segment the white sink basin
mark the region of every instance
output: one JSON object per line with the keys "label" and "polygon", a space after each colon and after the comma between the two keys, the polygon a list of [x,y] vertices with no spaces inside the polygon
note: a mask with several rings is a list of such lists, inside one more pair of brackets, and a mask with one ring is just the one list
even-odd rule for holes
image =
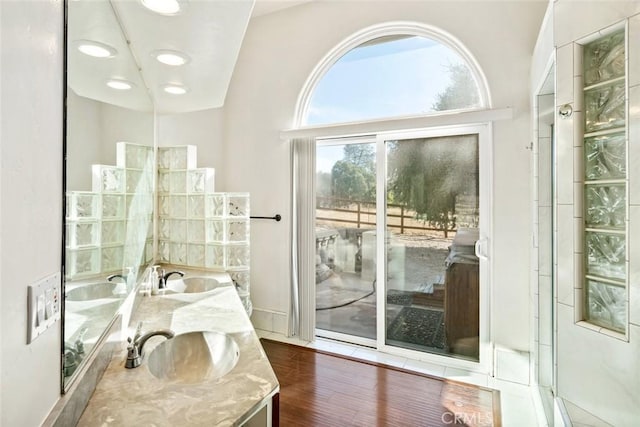
{"label": "white sink basin", "polygon": [[224,285],[214,278],[206,277],[190,277],[177,280],[171,280],[166,283],[166,288],[174,292],[183,293],[201,293],[210,291]]}
{"label": "white sink basin", "polygon": [[123,298],[126,296],[126,288],[123,284],[119,283],[103,282],[105,283],[94,283],[77,287],[66,292],[66,301],[87,301],[99,299],[110,298],[114,299]]}
{"label": "white sink basin", "polygon": [[230,372],[235,366],[239,358],[239,348],[236,342],[226,334],[215,331],[196,331],[177,335],[173,338],[165,341],[152,350],[147,359],[148,370],[155,376],[160,379],[184,383],[195,383],[218,379]]}

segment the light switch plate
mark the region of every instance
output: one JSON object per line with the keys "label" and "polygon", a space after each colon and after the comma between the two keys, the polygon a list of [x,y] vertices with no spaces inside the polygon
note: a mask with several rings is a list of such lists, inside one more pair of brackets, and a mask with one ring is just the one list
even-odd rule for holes
{"label": "light switch plate", "polygon": [[60,319],[61,294],[61,274],[58,272],[54,274],[28,286],[28,328],[27,345],[32,342]]}

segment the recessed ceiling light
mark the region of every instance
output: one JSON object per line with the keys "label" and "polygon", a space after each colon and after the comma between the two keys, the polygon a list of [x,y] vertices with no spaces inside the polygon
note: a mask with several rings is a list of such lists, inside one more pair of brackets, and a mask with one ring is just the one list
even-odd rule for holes
{"label": "recessed ceiling light", "polygon": [[188,88],[182,85],[176,84],[168,84],[161,87],[166,92],[173,95],[180,95],[185,94],[188,92]]}
{"label": "recessed ceiling light", "polygon": [[176,0],[141,0],[142,5],[151,10],[157,13],[167,15],[172,15],[177,13],[181,10],[180,3]]}
{"label": "recessed ceiling light", "polygon": [[99,42],[87,40],[80,40],[75,42],[78,50],[83,53],[90,56],[100,58],[107,58],[112,57],[116,55],[117,51],[116,49],[106,44]]}
{"label": "recessed ceiling light", "polygon": [[106,82],[106,84],[111,88],[119,90],[129,90],[133,88],[134,84],[128,81],[121,79],[112,79]]}
{"label": "recessed ceiling light", "polygon": [[187,55],[181,52],[170,50],[159,50],[152,52],[152,55],[160,62],[167,65],[176,66],[180,66],[186,64],[190,59]]}

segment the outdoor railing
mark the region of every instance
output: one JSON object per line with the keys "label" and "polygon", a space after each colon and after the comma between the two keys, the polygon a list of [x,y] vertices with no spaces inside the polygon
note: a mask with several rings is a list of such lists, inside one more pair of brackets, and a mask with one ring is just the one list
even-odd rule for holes
{"label": "outdoor railing", "polygon": [[[371,217],[375,221],[376,213],[375,208],[377,203],[369,201],[354,200],[328,197],[318,196],[316,200],[316,220],[320,220],[327,221],[350,224],[355,224],[358,229],[362,226],[375,226],[376,222],[371,222]],[[457,230],[453,228],[444,229],[440,228],[430,227],[425,223],[415,218],[415,211],[411,210],[404,205],[398,204],[387,204],[387,218],[399,218],[399,223],[393,223],[388,219],[386,227],[400,229],[400,234],[404,234],[405,230],[434,231],[444,232],[444,238],[448,237],[448,233]],[[425,225],[416,225],[421,222]],[[330,215],[330,213],[335,213],[335,215]]]}

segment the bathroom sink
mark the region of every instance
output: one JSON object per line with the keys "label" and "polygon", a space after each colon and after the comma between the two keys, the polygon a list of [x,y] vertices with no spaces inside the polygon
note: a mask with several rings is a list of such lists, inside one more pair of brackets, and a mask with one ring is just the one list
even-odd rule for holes
{"label": "bathroom sink", "polygon": [[126,297],[126,286],[120,283],[103,282],[99,283],[96,283],[80,286],[66,292],[66,301],[87,301],[99,299],[110,298],[117,299]]}
{"label": "bathroom sink", "polygon": [[224,285],[217,280],[209,277],[190,277],[184,279],[168,281],[166,284],[167,289],[175,292],[184,293],[201,293],[210,291]]}
{"label": "bathroom sink", "polygon": [[149,370],[156,378],[184,383],[196,383],[221,378],[233,369],[239,358],[239,348],[234,339],[223,333],[214,331],[198,331],[180,334],[159,344],[148,356],[147,363]]}

